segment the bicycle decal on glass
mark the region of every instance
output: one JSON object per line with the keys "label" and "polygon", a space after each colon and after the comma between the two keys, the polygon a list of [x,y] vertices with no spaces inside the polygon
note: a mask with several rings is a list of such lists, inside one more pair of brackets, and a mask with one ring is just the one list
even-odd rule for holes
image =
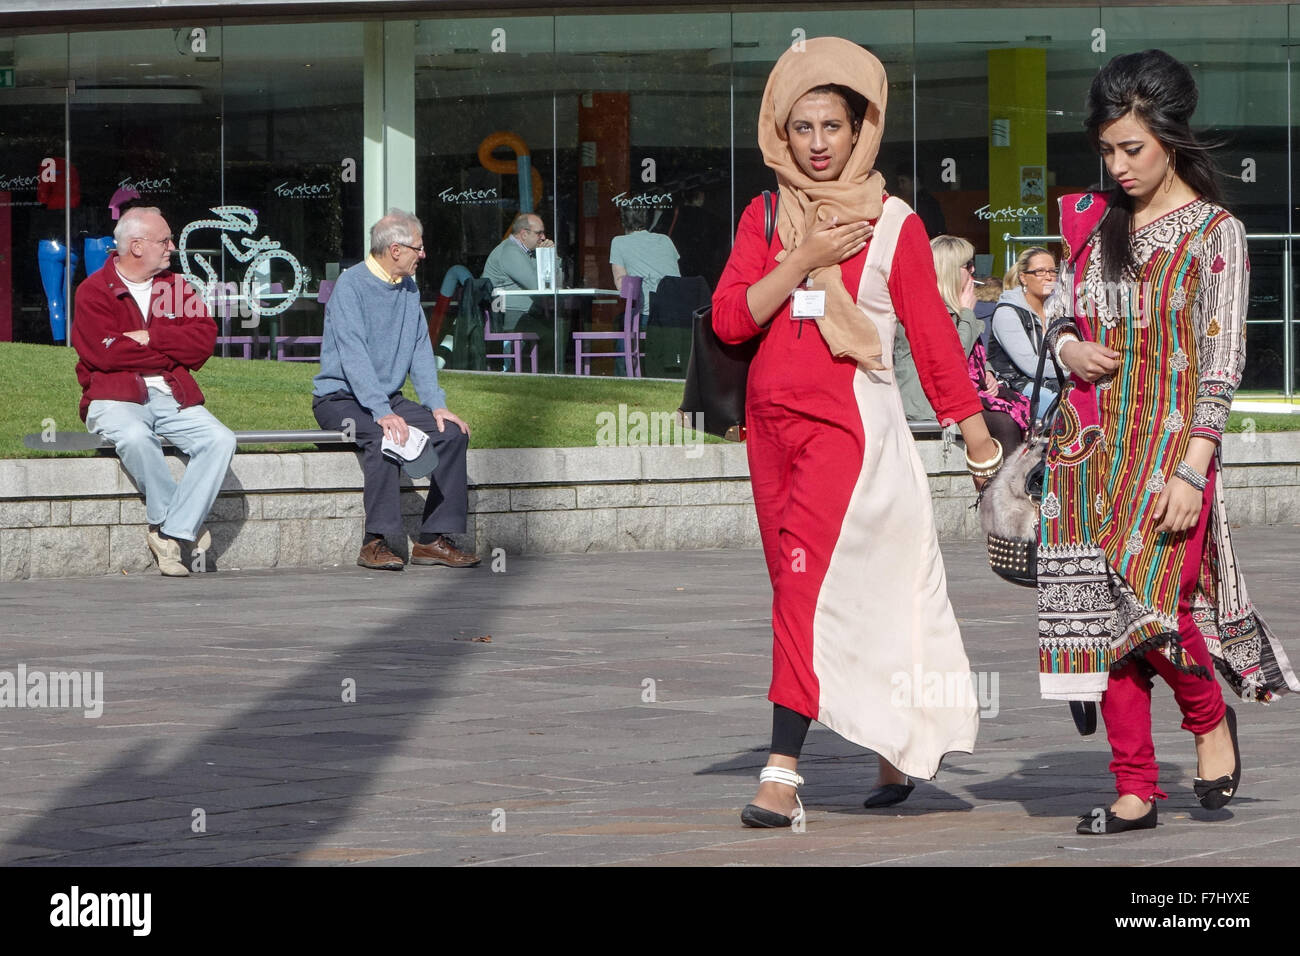
{"label": "bicycle decal on glass", "polygon": [[[211,207],[211,212],[219,218],[195,220],[184,227],[177,243],[181,269],[185,278],[209,305],[226,315],[235,282],[223,283],[205,252],[221,250],[196,251],[192,253],[195,264],[207,277],[200,278],[190,261],[189,238],[195,231],[207,229],[221,230],[221,246],[240,263],[247,263],[247,268],[238,287],[239,311],[243,328],[255,327],[261,318],[278,315],[290,308],[308,282],[308,274],[295,257],[267,235],[251,239],[258,226],[257,213],[249,207],[230,205]],[[243,233],[237,246],[229,233]]]}

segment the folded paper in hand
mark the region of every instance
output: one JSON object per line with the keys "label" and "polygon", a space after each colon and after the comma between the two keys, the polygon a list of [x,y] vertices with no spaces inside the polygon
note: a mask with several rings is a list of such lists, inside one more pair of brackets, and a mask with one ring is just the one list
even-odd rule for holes
{"label": "folded paper in hand", "polygon": [[429,441],[429,436],[422,430],[413,426],[408,426],[408,437],[405,443],[397,443],[385,437],[382,442],[382,454],[392,460],[400,463],[404,471],[412,478],[422,478],[431,473],[437,465],[438,457],[435,449]]}

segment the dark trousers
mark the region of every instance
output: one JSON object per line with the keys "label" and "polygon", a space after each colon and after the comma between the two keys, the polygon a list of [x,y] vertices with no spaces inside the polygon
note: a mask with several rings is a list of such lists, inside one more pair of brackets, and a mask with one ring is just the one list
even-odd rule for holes
{"label": "dark trousers", "polygon": [[[346,419],[352,420],[363,466],[365,526],[366,533],[397,539],[405,537],[400,506],[401,480],[400,466],[381,453],[383,430],[350,393],[337,392],[330,395],[313,398],[313,412],[322,429],[347,431]],[[425,431],[438,454],[438,464],[432,473],[420,531],[429,534],[465,532],[467,517],[467,460],[468,438],[455,424],[447,423],[441,433],[429,410],[397,393],[388,399],[392,410],[409,424]]]}

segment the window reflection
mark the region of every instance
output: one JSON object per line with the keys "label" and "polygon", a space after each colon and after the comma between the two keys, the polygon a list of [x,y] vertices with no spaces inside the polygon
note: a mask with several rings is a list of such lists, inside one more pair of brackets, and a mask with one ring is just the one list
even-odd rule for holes
{"label": "window reflection", "polygon": [[[457,333],[463,273],[477,279],[521,209],[537,212],[556,247],[558,288],[533,296],[545,370],[573,371],[573,332],[616,329],[627,311],[614,293],[611,245],[630,230],[670,238],[681,274],[717,284],[740,208],[773,180],[756,147],[757,104],[768,72],[780,53],[803,37],[840,34],[868,46],[884,63],[891,79],[887,125],[879,163],[889,189],[913,204],[929,228],[972,241],[980,275],[1001,274],[1008,255],[1057,232],[1056,198],[1100,183],[1103,169],[1082,134],[1083,97],[1092,74],[1114,54],[1159,46],[1192,66],[1202,93],[1194,125],[1218,137],[1230,207],[1254,236],[1285,235],[1291,227],[1288,70],[1290,10],[1285,4],[1188,5],[1086,5],[976,9],[967,4],[716,12],[657,12],[434,18],[419,21],[210,24],[197,45],[191,31],[175,27],[13,35],[0,42],[12,61],[15,87],[0,94],[0,339],[54,342],[57,313],[76,310],[51,292],[85,277],[87,245],[112,232],[111,200],[131,194],[163,208],[176,232],[224,203],[257,211],[257,234],[278,241],[310,277],[303,300],[258,333],[309,337],[321,328],[320,284],[365,254],[365,180],[415,185],[414,211],[426,221],[427,263],[418,275],[447,362],[476,368],[486,364],[481,338]],[[1299,345],[1284,322],[1300,292],[1284,238],[1252,239],[1251,344],[1245,387],[1277,390],[1294,371]],[[390,131],[415,142],[410,171],[366,169],[395,144],[366,147],[367,57],[381,112],[396,95],[413,97],[413,121]],[[681,325],[653,314],[658,286],[646,305],[647,374],[679,375]],[[208,244],[223,282],[239,281],[247,267],[216,251],[219,237]],[[626,362],[597,358],[595,374],[627,372]],[[627,208],[645,209],[645,229],[623,224]],[[54,161],[54,183],[39,183],[43,161]],[[285,357],[311,357],[309,344]]]}

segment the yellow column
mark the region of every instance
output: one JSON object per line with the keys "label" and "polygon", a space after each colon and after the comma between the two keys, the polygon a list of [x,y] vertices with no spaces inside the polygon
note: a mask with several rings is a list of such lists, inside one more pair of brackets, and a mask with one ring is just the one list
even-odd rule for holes
{"label": "yellow column", "polygon": [[1047,214],[1046,97],[1046,50],[1018,48],[992,50],[988,54],[989,154],[989,201],[987,209],[990,251],[994,254],[995,274],[1003,267],[1006,246],[1002,234],[1041,234],[1046,232]]}

